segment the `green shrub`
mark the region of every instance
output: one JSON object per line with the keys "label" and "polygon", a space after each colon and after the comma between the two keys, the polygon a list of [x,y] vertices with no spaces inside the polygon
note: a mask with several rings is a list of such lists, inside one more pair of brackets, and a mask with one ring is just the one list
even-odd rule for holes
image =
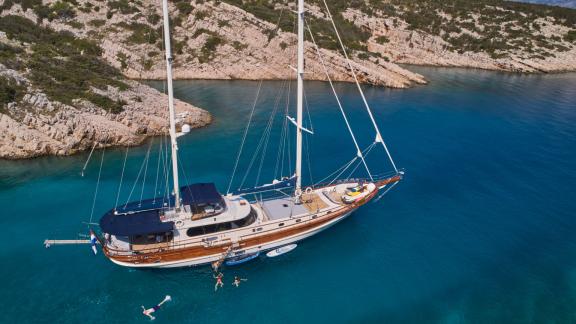
{"label": "green shrub", "polygon": [[51,14],[47,17],[50,19],[57,19],[68,20],[73,18],[77,15],[75,11],[70,3],[61,1],[57,1],[50,6]]}
{"label": "green shrub", "polygon": [[105,96],[100,95],[92,92],[87,92],[86,99],[96,105],[109,112],[113,114],[117,114],[123,111],[124,107],[127,103],[122,100],[113,100]]}
{"label": "green shrub", "polygon": [[96,19],[88,22],[88,24],[97,28],[99,28],[105,25],[106,21],[101,19]]}
{"label": "green shrub", "polygon": [[159,22],[161,18],[160,15],[156,14],[157,13],[153,13],[147,16],[147,20],[150,24],[155,25]]}
{"label": "green shrub", "polygon": [[134,6],[132,6],[128,0],[117,0],[113,1],[108,1],[108,8],[111,10],[116,10],[123,14],[130,14],[139,12],[138,8]]}
{"label": "green shrub", "polygon": [[177,8],[181,15],[183,15],[187,16],[193,11],[194,7],[188,2],[178,2],[176,5]]}
{"label": "green shrub", "polygon": [[8,46],[0,46],[0,57],[3,63],[12,58],[20,59],[28,72],[27,76],[33,86],[41,90],[52,100],[72,105],[74,99],[87,99],[114,113],[120,111],[123,105],[107,101],[92,95],[90,91],[92,87],[106,90],[108,86],[116,87],[122,90],[128,89],[128,85],[119,80],[122,76],[118,70],[104,62],[101,58],[102,50],[96,43],[90,40],[75,37],[71,32],[57,31],[37,25],[28,19],[18,16],[0,17],[0,30],[6,32],[8,38],[29,44],[29,51],[25,52],[19,49]]}
{"label": "green shrub", "polygon": [[235,50],[239,51],[247,48],[249,46],[246,44],[244,44],[238,41],[233,41],[231,45],[232,45]]}
{"label": "green shrub", "polygon": [[199,59],[200,63],[205,63],[211,61],[215,56],[215,52],[218,46],[224,43],[224,39],[222,39],[219,35],[215,34],[213,34],[209,36],[201,50],[201,52],[199,56]]}
{"label": "green shrub", "polygon": [[564,36],[564,40],[568,42],[576,43],[576,30],[572,30],[565,34]]}
{"label": "green shrub", "polygon": [[12,102],[16,102],[22,99],[22,98],[25,93],[25,88],[19,85],[14,81],[10,79],[0,76],[0,112],[5,111],[7,104]]}
{"label": "green shrub", "polygon": [[389,37],[383,36],[379,36],[374,40],[378,43],[381,44],[385,44],[390,42],[391,41],[387,38]]}
{"label": "green shrub", "polygon": [[204,11],[200,11],[200,10],[195,13],[195,19],[198,20],[204,20],[207,16],[208,18],[208,13]]}
{"label": "green shrub", "polygon": [[118,52],[116,57],[120,63],[121,67],[121,70],[125,70],[128,66],[127,59],[128,61],[128,56],[125,54],[121,52]]}

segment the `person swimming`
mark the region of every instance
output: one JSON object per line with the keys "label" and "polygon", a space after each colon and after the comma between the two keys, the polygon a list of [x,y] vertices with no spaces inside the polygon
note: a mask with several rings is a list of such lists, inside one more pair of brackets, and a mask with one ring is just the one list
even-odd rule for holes
{"label": "person swimming", "polygon": [[146,309],[143,305],[141,306],[143,311],[142,313],[147,316],[152,320],[155,320],[155,317],[151,314],[153,313],[160,309],[163,304],[168,301],[172,301],[171,296],[167,295],[164,299],[163,301],[162,301],[158,304],[152,307],[153,308]]}
{"label": "person swimming", "polygon": [[243,281],[247,281],[247,279],[241,278],[240,278],[237,276],[236,275],[232,284],[236,286],[236,287],[240,287],[239,286],[242,280]]}
{"label": "person swimming", "polygon": [[222,280],[223,276],[223,275],[220,271],[217,276],[214,276],[215,280],[216,278],[215,291],[217,291],[218,287],[223,287],[224,284]]}

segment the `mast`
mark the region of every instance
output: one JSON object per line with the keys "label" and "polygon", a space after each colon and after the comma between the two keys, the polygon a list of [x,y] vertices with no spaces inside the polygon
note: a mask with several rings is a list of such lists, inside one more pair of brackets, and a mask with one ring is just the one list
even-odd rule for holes
{"label": "mast", "polygon": [[298,0],[298,42],[297,77],[297,116],[296,120],[297,124],[296,137],[296,168],[295,166],[296,174],[296,193],[301,192],[301,183],[302,151],[302,122],[303,100],[303,87],[304,65],[304,0]]}
{"label": "mast", "polygon": [[170,32],[168,4],[167,0],[162,0],[164,28],[164,38],[166,62],[168,96],[170,130],[172,161],[173,180],[175,200],[175,206],[176,210],[180,210],[180,197],[178,175],[178,168],[177,149],[178,151],[176,136],[175,114],[173,92],[172,67],[173,57],[172,59]]}

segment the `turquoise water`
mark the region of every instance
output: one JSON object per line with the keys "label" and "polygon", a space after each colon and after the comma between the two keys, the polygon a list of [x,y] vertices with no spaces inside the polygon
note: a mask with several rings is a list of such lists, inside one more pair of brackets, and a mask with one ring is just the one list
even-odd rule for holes
{"label": "turquoise water", "polygon": [[[79,174],[87,154],[64,158],[49,157],[17,162],[0,162],[0,256],[1,262],[0,319],[1,323],[124,323],[149,321],[140,314],[140,305],[151,306],[169,293],[174,299],[157,313],[157,323],[261,323],[313,321],[319,323],[381,322],[392,323],[576,323],[576,74],[526,76],[469,70],[426,69],[418,69],[432,81],[429,85],[406,90],[387,90],[368,87],[366,93],[398,165],[406,169],[406,179],[380,202],[369,204],[333,228],[301,243],[292,253],[276,259],[261,259],[242,266],[224,270],[226,287],[215,294],[209,269],[199,268],[153,271],[138,271],[117,267],[101,256],[92,256],[88,246],[42,247],[45,238],[74,238],[85,231],[89,220],[101,152],[96,153],[83,178]],[[176,96],[208,109],[215,117],[215,124],[181,138],[180,150],[185,177],[191,182],[214,180],[223,191],[226,187],[258,83],[239,81],[193,81],[176,83]],[[354,156],[354,149],[326,84],[311,82],[306,89],[315,135],[309,141],[312,180],[317,180]],[[94,221],[115,203],[124,150],[107,150],[94,216]],[[363,147],[373,140],[362,107],[352,85],[338,84]],[[274,101],[274,91],[282,87],[283,82],[265,82],[263,88],[264,96],[248,146],[253,146],[270,113],[263,108]],[[147,149],[147,145],[130,150],[127,173],[120,201],[126,200]],[[368,162],[377,171],[390,170],[382,155],[373,154]],[[155,161],[151,161],[144,196],[150,196],[154,190]],[[249,278],[239,289],[231,286],[233,275]],[[273,165],[264,168],[263,175],[273,174]],[[158,140],[152,142],[152,156],[156,156]],[[142,192],[139,185],[132,197],[138,199]]]}

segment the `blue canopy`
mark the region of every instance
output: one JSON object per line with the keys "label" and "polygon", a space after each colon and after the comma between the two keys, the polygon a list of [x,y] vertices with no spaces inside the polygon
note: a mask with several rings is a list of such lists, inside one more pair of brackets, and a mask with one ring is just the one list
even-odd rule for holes
{"label": "blue canopy", "polygon": [[116,208],[116,212],[121,213],[140,212],[150,210],[156,210],[168,207],[174,207],[175,201],[173,194],[169,198],[165,197],[157,197],[152,199],[148,199],[137,201],[130,202],[124,205],[118,206]]}
{"label": "blue canopy", "polygon": [[158,210],[152,210],[139,212],[128,214],[115,214],[113,209],[102,217],[100,221],[100,227],[102,232],[118,236],[126,236],[143,235],[155,233],[162,233],[172,231],[174,222],[161,222]]}
{"label": "blue canopy", "polygon": [[223,203],[222,195],[218,192],[214,183],[198,183],[196,184],[189,185],[180,188],[181,197],[183,205],[193,205],[193,206],[210,204]]}

